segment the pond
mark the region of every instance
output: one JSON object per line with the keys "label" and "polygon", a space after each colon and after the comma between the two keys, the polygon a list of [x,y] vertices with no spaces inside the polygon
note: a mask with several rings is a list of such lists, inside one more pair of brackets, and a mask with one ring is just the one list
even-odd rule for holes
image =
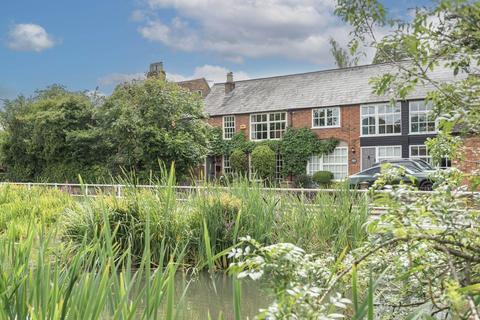
{"label": "pond", "polygon": [[[179,313],[180,319],[207,319],[208,313],[210,313],[212,319],[218,319],[220,313],[225,320],[234,319],[233,294],[233,282],[232,277],[225,275],[215,275],[212,277],[206,273],[202,273],[193,278],[184,274],[178,274],[175,285],[175,298],[176,306],[180,311]],[[249,280],[241,280],[241,287],[242,291],[241,300],[241,311],[242,319],[250,318],[251,320],[257,314],[259,309],[267,307],[272,299],[261,287],[260,283]],[[181,301],[181,299],[187,285],[188,285],[185,295]]]}

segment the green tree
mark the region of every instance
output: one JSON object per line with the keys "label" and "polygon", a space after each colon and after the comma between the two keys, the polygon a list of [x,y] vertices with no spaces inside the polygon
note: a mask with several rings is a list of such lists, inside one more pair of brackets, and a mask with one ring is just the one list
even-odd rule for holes
{"label": "green tree", "polygon": [[175,162],[176,171],[180,176],[188,174],[190,169],[202,161],[208,150],[209,127],[204,120],[203,105],[201,98],[181,88],[175,84],[153,78],[140,82],[120,85],[99,109],[99,126],[102,132],[102,137],[106,144],[108,156],[107,163],[110,170],[114,173],[118,173],[120,168],[134,171],[145,177],[151,172],[159,171],[159,161],[166,163]]}
{"label": "green tree", "polygon": [[7,170],[7,178],[14,180],[44,180],[55,181],[76,180],[79,174],[88,175],[99,168],[95,166],[102,162],[102,149],[97,131],[91,129],[95,127],[94,108],[89,98],[83,93],[69,92],[60,86],[55,85],[36,93],[33,97],[27,98],[20,96],[13,100],[7,101],[1,114],[2,126],[5,132],[2,143],[3,162]]}
{"label": "green tree", "polygon": [[378,44],[378,48],[375,55],[373,59],[373,63],[375,64],[392,62],[396,62],[408,59],[409,57],[405,51],[398,43],[392,42],[388,42],[388,39],[385,40]]}
{"label": "green tree", "polygon": [[335,60],[335,63],[338,68],[345,68],[358,65],[359,60],[359,56],[355,55],[355,50],[354,49],[349,52],[347,49],[342,48],[340,44],[333,38],[330,38],[329,41],[331,47],[330,51]]}
{"label": "green tree", "polygon": [[[388,205],[388,211],[370,228],[376,232],[365,249],[369,256],[361,260],[371,260],[368,272],[384,270],[389,265],[388,285],[395,288],[395,293],[378,296],[377,301],[389,305],[401,306],[393,318],[404,318],[413,308],[413,300],[417,313],[407,318],[435,318],[442,312],[454,319],[480,319],[479,304],[480,270],[479,213],[477,199],[466,200],[458,190],[464,189],[459,185],[465,178],[457,169],[436,172],[433,176],[435,191],[429,196],[406,196],[412,187],[402,186],[389,192],[377,194],[378,200]],[[452,154],[462,142],[448,135],[456,128],[462,129],[463,133],[480,133],[480,127],[480,49],[480,5],[479,1],[455,0],[440,0],[428,8],[417,8],[412,19],[405,22],[390,18],[381,3],[375,0],[339,0],[336,13],[354,27],[352,45],[371,47],[379,51],[392,65],[391,71],[372,79],[374,93],[380,95],[389,94],[392,100],[405,100],[419,85],[429,90],[426,100],[433,104],[435,115],[442,119],[440,126],[442,134],[427,143],[435,159]],[[396,168],[388,168],[373,186],[383,190],[390,179],[400,176]],[[408,61],[397,61],[392,52],[385,47],[385,42],[402,49]],[[432,72],[441,68],[443,73],[450,73],[451,81],[446,82],[432,76]],[[378,35],[388,27],[391,31],[381,40]]]}

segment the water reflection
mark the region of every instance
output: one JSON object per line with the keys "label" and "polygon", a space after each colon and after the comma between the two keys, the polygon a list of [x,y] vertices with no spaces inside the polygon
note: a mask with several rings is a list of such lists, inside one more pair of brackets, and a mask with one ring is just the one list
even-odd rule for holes
{"label": "water reflection", "polygon": [[[175,286],[176,300],[178,302],[182,295],[187,284],[188,286],[184,298],[177,306],[179,313],[180,319],[207,319],[208,313],[210,313],[212,319],[217,319],[221,313],[224,320],[234,319],[233,296],[233,288],[232,277],[225,275],[215,275],[212,279],[207,273],[203,273],[194,277],[178,273]],[[271,301],[267,294],[260,288],[260,283],[249,280],[243,280],[241,283],[242,290],[241,309],[243,319],[250,318],[257,314],[259,308],[265,308]]]}

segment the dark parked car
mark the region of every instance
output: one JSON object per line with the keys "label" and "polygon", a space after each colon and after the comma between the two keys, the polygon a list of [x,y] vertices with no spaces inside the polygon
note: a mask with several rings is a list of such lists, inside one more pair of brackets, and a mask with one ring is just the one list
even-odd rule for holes
{"label": "dark parked car", "polygon": [[403,167],[413,169],[413,170],[418,169],[422,171],[427,171],[431,172],[436,170],[433,166],[424,160],[420,159],[393,159],[391,160],[386,160],[379,162],[375,163],[373,166],[381,165],[383,163],[391,163],[391,164],[403,166]]}
{"label": "dark parked car", "polygon": [[[406,165],[402,163],[396,163],[397,160],[391,161],[393,162],[387,161],[394,166],[399,167],[404,167],[406,172],[406,176],[401,179],[407,183],[411,183],[410,176],[414,177],[414,183],[420,190],[425,191],[432,191],[433,182],[429,179],[429,175],[431,172],[431,170],[422,170],[416,166],[415,166],[410,163]],[[378,179],[378,175],[381,171],[381,164],[378,164],[370,168],[362,171],[349,177],[349,183],[352,188],[358,188],[364,185],[370,186]],[[387,162],[386,160],[382,164]]]}

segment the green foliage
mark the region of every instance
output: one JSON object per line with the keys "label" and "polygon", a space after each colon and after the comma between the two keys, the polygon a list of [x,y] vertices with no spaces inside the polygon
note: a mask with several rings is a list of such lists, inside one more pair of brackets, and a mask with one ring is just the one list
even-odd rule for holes
{"label": "green foliage", "polygon": [[266,180],[272,180],[275,174],[276,158],[275,152],[266,145],[259,145],[252,151],[251,158],[251,162],[254,169],[259,178]]}
{"label": "green foliage", "polygon": [[72,93],[59,86],[52,86],[43,91],[39,91],[31,98],[27,99],[21,96],[5,103],[5,107],[1,115],[2,126],[5,131],[3,139],[2,150],[3,164],[7,170],[7,178],[19,181],[45,179],[58,182],[65,181],[76,181],[79,173],[92,179],[89,175],[93,168],[104,160],[104,151],[99,131],[92,129],[96,124],[94,116],[95,110],[89,98],[82,93]]}
{"label": "green foliage", "polygon": [[311,176],[306,174],[300,174],[295,176],[294,177],[294,183],[297,188],[310,188],[312,185],[313,181]]}
{"label": "green foliage", "polygon": [[38,188],[27,189],[22,187],[10,186],[0,186],[0,237],[5,234],[15,238],[24,238],[28,236],[29,230],[37,224],[42,224],[47,227],[54,225],[66,208],[74,206],[75,204],[74,200],[66,194],[57,190],[53,190]]}
{"label": "green foliage", "polygon": [[439,166],[444,158],[453,159],[459,159],[459,151],[462,144],[462,140],[457,136],[453,136],[444,132],[440,132],[436,137],[432,138],[428,138],[425,144],[429,150],[429,154],[432,158],[433,163]]}
{"label": "green foliage", "polygon": [[[390,94],[392,99],[403,100],[419,85],[432,87],[426,99],[432,101],[435,108],[435,115],[443,117],[442,127],[446,122],[451,122],[446,131],[451,131],[452,127],[461,128],[463,132],[478,132],[480,117],[480,80],[478,76],[480,34],[477,29],[480,18],[480,5],[479,1],[458,0],[442,0],[434,3],[430,6],[416,8],[413,19],[401,20],[398,16],[390,17],[378,0],[364,0],[360,1],[340,0],[335,12],[353,27],[351,46],[356,46],[360,43],[365,47],[376,48],[379,59],[393,62],[392,70],[372,80],[374,93],[379,95]],[[432,72],[441,67],[445,69],[453,76],[458,76],[447,83],[431,76]],[[377,37],[377,31],[382,30],[388,25],[389,33],[381,39]],[[399,58],[410,60],[399,62]]]}
{"label": "green foliage", "polygon": [[333,57],[334,57],[335,63],[338,68],[345,68],[355,66],[357,65],[359,60],[359,56],[351,55],[346,49],[342,48],[338,42],[334,39],[330,38],[329,42],[331,47],[330,51]]}
{"label": "green foliage", "polygon": [[93,101],[84,93],[70,92],[60,86],[53,86],[38,92],[31,98],[20,97],[5,103],[5,107],[1,114],[1,123],[4,130],[1,141],[1,160],[7,171],[6,178],[17,181],[28,181],[75,182],[80,174],[84,181],[101,182],[113,175],[119,175],[125,170],[134,172],[142,180],[148,180],[150,173],[159,171],[159,160],[168,163],[175,162],[179,176],[188,174],[190,168],[198,164],[207,153],[207,143],[209,136],[209,128],[204,119],[202,100],[197,96],[170,83],[156,79],[150,79],[140,83],[120,85],[111,96],[105,99]]}
{"label": "green foliage", "polygon": [[243,174],[247,172],[248,168],[248,157],[245,153],[245,152],[240,149],[235,149],[230,156],[230,163],[231,167],[234,172]]}
{"label": "green foliage", "polygon": [[372,63],[376,64],[383,63],[402,61],[403,60],[408,59],[408,55],[403,48],[400,47],[400,44],[385,39],[380,43],[378,44],[378,48],[373,59]]}
{"label": "green foliage", "polygon": [[121,173],[120,168],[134,171],[146,177],[152,172],[158,171],[158,159],[167,164],[175,162],[176,171],[179,176],[186,175],[191,167],[199,164],[207,153],[208,127],[204,120],[203,103],[199,96],[182,89],[175,84],[166,82],[160,79],[148,79],[142,82],[118,86],[112,94],[99,109],[99,126],[102,132],[102,138],[106,144],[107,165],[114,175]]}
{"label": "green foliage", "polygon": [[[173,260],[168,263],[168,267],[150,265],[150,250],[145,250],[138,259],[142,261],[138,268],[132,269],[132,254],[128,249],[119,255],[111,236],[113,231],[107,228],[99,230],[98,237],[88,246],[79,247],[66,256],[62,247],[56,243],[55,230],[44,232],[41,225],[30,229],[27,238],[18,241],[10,237],[0,237],[1,273],[0,281],[1,319],[100,319],[105,318],[128,319],[138,318],[145,319],[156,319],[164,310],[174,310],[175,306],[170,289],[179,266]],[[165,319],[172,320],[177,318],[170,312]],[[145,241],[150,242],[148,230],[145,235]]]}
{"label": "green foliage", "polygon": [[331,139],[322,141],[318,139],[316,135],[310,129],[306,128],[296,129],[292,128],[288,128],[282,140],[281,148],[281,152],[283,159],[283,170],[285,175],[290,175],[297,176],[305,173],[308,160],[312,155],[321,155],[331,153],[339,143],[338,140]]}
{"label": "green foliage", "polygon": [[330,184],[333,178],[333,173],[332,173],[328,171],[317,171],[319,172],[315,172],[312,177],[312,180],[319,185],[326,185]]}
{"label": "green foliage", "polygon": [[331,153],[338,144],[338,140],[333,139],[321,140],[310,130],[306,128],[297,129],[293,128],[287,128],[286,132],[281,140],[270,140],[255,142],[247,140],[243,133],[237,133],[229,140],[222,140],[222,129],[215,129],[213,135],[210,152],[213,155],[230,155],[237,150],[241,150],[246,154],[250,154],[258,146],[266,146],[272,150],[275,154],[279,154],[283,160],[283,174],[286,176],[290,175],[297,176],[305,174],[308,160],[312,155],[321,155]]}

